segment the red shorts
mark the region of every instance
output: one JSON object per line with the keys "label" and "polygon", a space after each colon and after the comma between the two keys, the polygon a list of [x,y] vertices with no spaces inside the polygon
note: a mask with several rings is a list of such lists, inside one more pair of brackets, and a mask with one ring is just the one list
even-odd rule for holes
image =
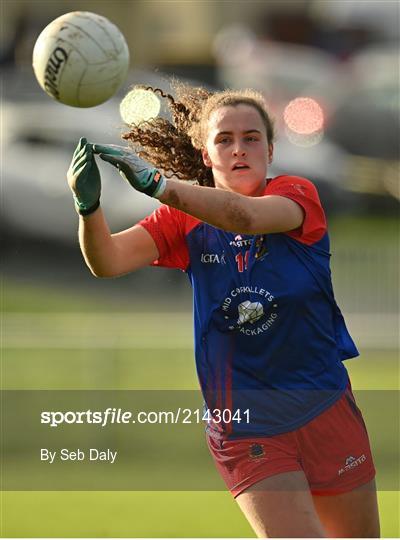
{"label": "red shorts", "polygon": [[307,479],[312,493],[316,495],[333,495],[350,491],[366,483],[374,478],[375,472],[368,436],[361,412],[357,406],[349,386],[340,399],[313,420],[297,430],[274,436],[259,438],[229,440],[223,439],[219,440],[208,435],[207,442],[218,469],[231,493],[235,497],[254,484],[268,477],[281,473],[292,471],[303,471]]}

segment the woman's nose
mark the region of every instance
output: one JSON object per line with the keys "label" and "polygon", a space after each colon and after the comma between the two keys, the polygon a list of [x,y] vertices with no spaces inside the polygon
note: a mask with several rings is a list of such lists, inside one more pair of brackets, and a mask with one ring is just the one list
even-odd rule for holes
{"label": "woman's nose", "polygon": [[246,152],[244,148],[239,145],[235,145],[233,149],[233,155],[237,157],[240,156],[242,157],[246,155]]}

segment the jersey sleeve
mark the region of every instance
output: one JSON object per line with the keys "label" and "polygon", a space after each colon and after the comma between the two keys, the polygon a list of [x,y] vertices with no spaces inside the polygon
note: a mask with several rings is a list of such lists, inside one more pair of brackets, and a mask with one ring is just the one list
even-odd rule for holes
{"label": "jersey sleeve", "polygon": [[327,228],[325,214],[321,204],[317,190],[313,183],[307,179],[294,176],[282,176],[274,179],[267,188],[266,195],[277,195],[289,198],[299,204],[302,208],[304,212],[304,220],[302,225],[297,229],[284,233],[289,236],[305,244],[310,245],[320,240],[326,232]]}
{"label": "jersey sleeve", "polygon": [[159,251],[159,258],[152,263],[153,266],[176,268],[185,271],[189,264],[189,257],[188,248],[185,239],[185,214],[182,212],[166,205],[162,205],[151,214],[139,222],[138,224],[147,230],[152,237]]}

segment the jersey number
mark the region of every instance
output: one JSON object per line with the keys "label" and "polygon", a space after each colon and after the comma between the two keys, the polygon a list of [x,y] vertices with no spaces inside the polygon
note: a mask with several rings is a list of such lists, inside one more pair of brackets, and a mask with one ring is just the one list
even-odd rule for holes
{"label": "jersey number", "polygon": [[249,252],[249,250],[245,250],[244,256],[242,253],[238,253],[235,258],[238,267],[238,271],[241,273],[248,268]]}

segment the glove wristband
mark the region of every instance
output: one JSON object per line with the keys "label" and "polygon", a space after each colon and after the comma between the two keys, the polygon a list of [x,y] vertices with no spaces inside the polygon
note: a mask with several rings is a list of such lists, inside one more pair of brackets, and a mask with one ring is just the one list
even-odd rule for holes
{"label": "glove wristband", "polygon": [[146,187],[142,192],[150,196],[158,199],[164,192],[166,188],[166,181],[162,174],[156,169],[155,169],[150,172],[148,181],[148,185]]}
{"label": "glove wristband", "polygon": [[99,208],[100,204],[100,198],[95,204],[88,208],[84,208],[80,206],[78,202],[75,199],[75,203],[76,209],[79,215],[83,216],[87,216],[93,213]]}

